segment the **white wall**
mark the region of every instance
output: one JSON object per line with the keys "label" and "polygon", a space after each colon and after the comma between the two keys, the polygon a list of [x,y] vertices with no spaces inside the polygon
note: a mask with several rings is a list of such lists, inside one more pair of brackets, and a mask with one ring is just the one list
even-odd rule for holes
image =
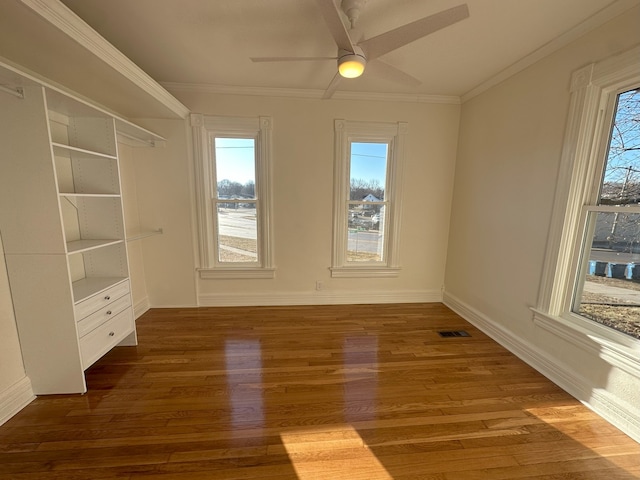
{"label": "white wall", "polygon": [[579,68],[625,50],[640,42],[640,9],[636,8],[583,37],[520,73],[465,103],[462,108],[459,143],[445,284],[445,302],[490,332],[531,360],[536,358],[559,373],[554,380],[600,411],[606,418],[613,419],[604,409],[611,408],[640,417],[640,379],[625,369],[620,369],[594,354],[540,328],[533,323],[530,307],[535,306],[539,289],[570,98],[569,85],[571,74]]}
{"label": "white wall", "polygon": [[[459,118],[459,105],[323,100],[209,94],[177,91],[172,93],[195,113],[236,116],[271,116],[273,120],[273,162],[274,238],[276,278],[271,280],[198,280],[198,301],[204,305],[245,304],[345,303],[406,301],[440,301],[444,275],[448,227]],[[332,230],[334,118],[383,122],[409,122],[404,179],[400,261],[402,269],[399,278],[371,279],[330,278]],[[156,207],[168,197],[173,199],[172,189],[180,189],[180,203],[172,214],[167,212],[165,227],[171,228],[171,222],[188,220],[190,213],[182,187],[187,174],[193,176],[181,159],[175,158],[176,166],[168,170],[162,165],[154,170],[154,186],[138,194]],[[168,244],[158,250],[158,258],[166,258],[173,254]],[[173,248],[185,249],[192,248],[186,235]],[[163,285],[175,287],[179,278],[163,277]],[[172,304],[162,295],[156,295],[154,305]],[[316,280],[324,282],[324,291],[315,291]],[[180,186],[175,187],[174,178],[179,178]]]}
{"label": "white wall", "polygon": [[136,148],[132,151],[139,224],[142,230],[152,230],[163,229],[163,234],[146,238],[140,241],[143,254],[143,266],[149,304],[153,307],[197,306],[195,261],[194,256],[193,192],[190,147],[190,131],[185,120],[160,120],[136,119],[136,123],[166,138],[166,146],[154,148]]}
{"label": "white wall", "polygon": [[[139,234],[143,230],[140,222],[138,204],[137,185],[135,169],[135,153],[137,149],[119,142],[118,149],[125,225],[128,238]],[[135,315],[136,319],[149,308],[149,304],[144,266],[143,248],[145,240],[139,239],[127,242],[127,249],[130,274],[131,292]]]}
{"label": "white wall", "polygon": [[29,379],[26,377],[15,320],[2,242],[0,237],[0,339],[1,343],[0,350],[0,425],[2,424],[34,398]]}

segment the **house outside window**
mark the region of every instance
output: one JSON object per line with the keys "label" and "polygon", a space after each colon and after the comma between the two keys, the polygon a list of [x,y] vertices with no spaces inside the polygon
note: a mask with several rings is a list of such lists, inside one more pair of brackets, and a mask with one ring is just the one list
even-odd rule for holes
{"label": "house outside window", "polygon": [[333,251],[331,273],[333,277],[393,277],[398,275],[399,270],[398,245],[400,224],[401,198],[399,192],[402,181],[402,171],[405,139],[408,128],[406,123],[378,123],[335,120],[334,232]]}
{"label": "house outside window", "polygon": [[191,120],[193,130],[198,202],[200,273],[201,278],[273,278],[274,271],[272,259],[270,181],[271,119],[267,117],[224,117],[193,114]]}

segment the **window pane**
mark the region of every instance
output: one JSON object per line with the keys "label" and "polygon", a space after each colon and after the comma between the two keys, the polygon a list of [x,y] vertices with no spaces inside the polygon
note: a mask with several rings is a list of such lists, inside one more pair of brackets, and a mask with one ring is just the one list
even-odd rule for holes
{"label": "window pane", "polygon": [[589,262],[583,262],[585,267],[582,279],[584,283],[581,291],[577,292],[577,301],[573,311],[583,316],[632,336],[640,339],[640,213],[591,212],[589,217],[588,230],[593,233],[591,245],[584,250]]}
{"label": "window pane", "polygon": [[389,143],[361,142],[351,142],[350,147],[350,200],[348,208],[347,262],[384,262],[384,223],[383,219],[385,206],[384,202]]}
{"label": "window pane", "polygon": [[619,95],[616,112],[612,128],[609,148],[600,196],[599,205],[617,205],[640,204],[640,90],[632,90]]}
{"label": "window pane", "polygon": [[218,219],[218,262],[252,262],[254,263],[258,261],[257,247],[257,221],[255,203],[228,202],[230,203],[219,203],[217,211]]}
{"label": "window pane", "polygon": [[383,236],[378,232],[367,231],[356,228],[348,228],[348,235],[347,262],[378,262],[383,261],[382,249],[383,245]]}
{"label": "window pane", "polygon": [[219,199],[255,199],[255,138],[224,138],[216,137],[215,142],[215,159],[217,186],[217,194]]}
{"label": "window pane", "polygon": [[376,212],[370,216],[364,214],[356,208],[361,206],[361,204],[358,205],[350,204],[349,222],[347,248],[347,262],[380,262],[384,261],[384,217],[385,207],[376,204]]}
{"label": "window pane", "polygon": [[375,143],[353,142],[350,145],[351,149],[350,166],[350,200],[369,202],[376,202],[384,200],[385,192],[388,152],[389,145],[386,143]]}

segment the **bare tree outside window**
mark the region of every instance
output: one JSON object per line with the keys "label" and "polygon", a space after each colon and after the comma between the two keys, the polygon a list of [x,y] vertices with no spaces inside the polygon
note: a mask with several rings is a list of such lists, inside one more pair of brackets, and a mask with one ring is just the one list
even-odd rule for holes
{"label": "bare tree outside window", "polygon": [[600,194],[600,205],[623,205],[640,204],[640,88],[619,95],[615,118],[612,128],[607,161]]}

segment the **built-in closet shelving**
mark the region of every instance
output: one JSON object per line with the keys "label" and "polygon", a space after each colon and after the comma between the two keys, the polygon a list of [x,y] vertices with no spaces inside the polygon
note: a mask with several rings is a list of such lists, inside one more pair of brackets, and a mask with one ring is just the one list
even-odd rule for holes
{"label": "built-in closet shelving", "polygon": [[[0,202],[0,223],[9,278],[25,367],[35,394],[80,393],[87,391],[83,372],[115,345],[133,345],[137,343],[131,296],[118,152],[118,139],[142,146],[154,146],[163,142],[162,138],[85,101],[51,87],[25,78],[21,88],[23,96],[0,93]],[[140,232],[145,235],[157,232]]]}

